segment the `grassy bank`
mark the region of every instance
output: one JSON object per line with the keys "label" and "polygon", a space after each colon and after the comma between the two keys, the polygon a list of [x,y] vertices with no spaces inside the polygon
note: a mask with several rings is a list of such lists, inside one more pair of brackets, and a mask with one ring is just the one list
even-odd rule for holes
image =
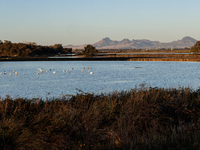
{"label": "grassy bank", "polygon": [[96,95],[86,93],[78,94],[68,99],[67,98],[44,101],[37,99],[30,100],[21,98],[15,99],[11,99],[9,96],[0,102],[0,149],[87,149],[160,149],[200,149],[200,90],[194,91],[188,88],[172,89],[140,88],[139,90],[135,89],[128,91],[124,91],[116,93]]}
{"label": "grassy bank", "polygon": [[152,54],[144,53],[146,54],[141,53],[137,54],[129,54],[123,53],[125,54],[121,54],[115,55],[117,54],[107,55],[102,55],[91,57],[86,57],[83,55],[79,55],[75,58],[76,57],[72,58],[60,57],[55,58],[41,57],[14,57],[4,58],[0,58],[0,62],[3,61],[194,61],[199,62],[200,60],[200,55],[186,54]]}

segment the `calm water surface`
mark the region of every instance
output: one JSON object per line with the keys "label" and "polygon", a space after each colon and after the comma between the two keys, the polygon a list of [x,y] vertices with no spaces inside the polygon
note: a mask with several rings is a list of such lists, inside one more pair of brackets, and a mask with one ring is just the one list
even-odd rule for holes
{"label": "calm water surface", "polygon": [[[1,98],[5,98],[8,93],[12,98],[23,97],[29,98],[38,97],[45,98],[60,97],[66,94],[77,94],[79,89],[84,92],[99,93],[107,93],[115,91],[128,90],[132,89],[141,84],[146,82],[146,87],[176,88],[181,87],[189,87],[195,90],[199,88],[200,82],[200,62],[151,62],[129,61],[39,61],[33,62],[0,62],[0,72],[4,73],[6,70],[6,74],[0,75],[0,94]],[[36,74],[40,70],[37,68],[43,68],[43,73]],[[89,73],[87,67],[89,67],[93,74]],[[13,72],[14,70],[18,72],[17,77]],[[71,73],[66,73],[66,70],[71,70]],[[56,70],[56,74],[52,73]],[[47,69],[49,73],[46,73]]]}

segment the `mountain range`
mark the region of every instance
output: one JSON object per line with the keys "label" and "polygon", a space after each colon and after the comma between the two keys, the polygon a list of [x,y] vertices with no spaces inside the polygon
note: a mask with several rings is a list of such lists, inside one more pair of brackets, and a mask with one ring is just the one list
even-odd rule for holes
{"label": "mountain range", "polygon": [[[145,39],[139,40],[135,40],[133,39],[132,41],[128,39],[124,39],[120,41],[111,40],[109,37],[104,38],[101,40],[93,44],[90,45],[92,45],[98,49],[130,49],[128,48],[136,49],[140,49],[138,48],[145,49],[150,49],[167,48],[183,48],[188,47],[188,48],[194,45],[197,41],[197,40],[191,37],[187,36],[185,37],[184,37],[180,40],[170,42],[166,43],[162,43],[158,41],[152,41]],[[83,44],[85,45],[78,45],[76,46],[72,45],[65,46],[63,47],[77,49],[82,49],[88,44]]]}

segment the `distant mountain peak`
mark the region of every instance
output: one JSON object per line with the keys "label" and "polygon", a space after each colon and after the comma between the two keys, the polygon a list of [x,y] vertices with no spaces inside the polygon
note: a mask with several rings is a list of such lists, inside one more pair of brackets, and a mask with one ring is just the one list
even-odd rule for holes
{"label": "distant mountain peak", "polygon": [[193,38],[189,36],[186,36],[182,38],[181,41],[190,41],[195,42],[198,41]]}
{"label": "distant mountain peak", "polygon": [[109,37],[105,37],[105,38],[102,39],[104,40],[110,40],[110,38]]}
{"label": "distant mountain peak", "polygon": [[[197,40],[189,36],[185,36],[180,40],[174,41],[167,43],[162,43],[158,41],[151,41],[147,39],[135,40],[134,39],[131,41],[127,38],[122,39],[124,40],[118,41],[112,40],[108,37],[103,38],[103,39],[93,44],[92,45],[96,47],[98,49],[122,49],[131,48],[135,49],[144,48],[152,49],[163,48],[183,48],[188,47],[188,48],[192,46],[196,43]],[[79,45],[81,46],[72,46],[72,48],[75,47],[73,48],[83,47],[83,45]]]}
{"label": "distant mountain peak", "polygon": [[119,42],[122,44],[130,44],[131,42],[128,38],[127,39],[123,39],[123,40]]}
{"label": "distant mountain peak", "polygon": [[111,45],[109,44],[113,41],[109,39],[111,38],[107,37],[105,38],[104,38],[98,42],[94,44],[93,45],[97,47],[100,46],[104,46],[107,45],[105,46],[109,45]]}
{"label": "distant mountain peak", "polygon": [[127,38],[125,38],[121,41],[127,41],[132,42]]}

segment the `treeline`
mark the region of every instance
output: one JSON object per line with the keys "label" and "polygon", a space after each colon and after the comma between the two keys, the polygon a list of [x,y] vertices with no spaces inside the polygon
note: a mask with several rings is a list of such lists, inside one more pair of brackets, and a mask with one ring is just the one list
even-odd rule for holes
{"label": "treeline", "polygon": [[34,42],[24,43],[13,43],[10,41],[5,40],[3,43],[0,39],[0,56],[8,56],[12,57],[15,56],[46,56],[51,55],[62,54],[71,53],[72,51],[72,49],[70,48],[63,48],[62,44],[57,44],[50,46],[44,46],[38,45]]}

